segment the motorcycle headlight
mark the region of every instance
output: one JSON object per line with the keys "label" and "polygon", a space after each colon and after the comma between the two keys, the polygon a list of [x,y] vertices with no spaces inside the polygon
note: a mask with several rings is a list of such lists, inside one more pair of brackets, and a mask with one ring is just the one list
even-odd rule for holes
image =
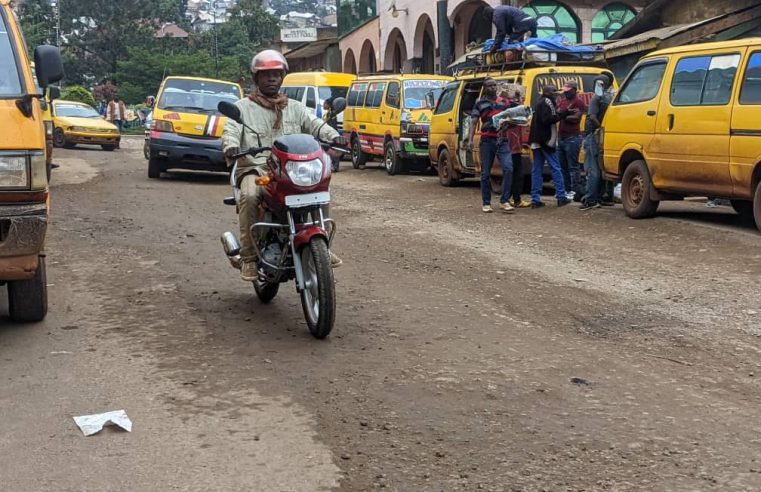
{"label": "motorcycle headlight", "polygon": [[29,168],[27,155],[0,155],[0,188],[13,188],[17,189],[21,188],[25,189],[29,187],[29,176],[28,172]]}
{"label": "motorcycle headlight", "polygon": [[323,172],[323,162],[319,159],[314,159],[309,161],[288,161],[286,165],[286,170],[289,177],[294,184],[298,186],[306,187],[315,185],[320,182]]}

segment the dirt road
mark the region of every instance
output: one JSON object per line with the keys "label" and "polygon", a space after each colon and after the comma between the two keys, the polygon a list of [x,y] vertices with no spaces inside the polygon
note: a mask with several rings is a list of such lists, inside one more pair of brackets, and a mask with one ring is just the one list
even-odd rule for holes
{"label": "dirt road", "polygon": [[[48,251],[51,309],[45,323],[17,327],[4,320],[0,333],[0,413],[0,479],[5,490],[367,490],[377,488],[402,491],[503,490],[751,490],[761,489],[761,338],[761,235],[727,208],[707,209],[700,203],[664,204],[658,218],[646,221],[626,220],[620,207],[582,212],[575,205],[506,215],[481,213],[476,183],[446,190],[427,174],[390,177],[378,169],[346,170],[335,176],[333,213],[339,225],[335,248],[345,265],[337,271],[338,315],[334,333],[324,342],[309,337],[292,284],[270,305],[261,305],[224,259],[218,236],[237,227],[233,210],[221,203],[228,190],[225,178],[179,174],[149,181],[137,140],[119,151],[57,150]],[[131,434],[108,431],[85,439],[73,422],[72,416],[125,408],[135,425]]]}

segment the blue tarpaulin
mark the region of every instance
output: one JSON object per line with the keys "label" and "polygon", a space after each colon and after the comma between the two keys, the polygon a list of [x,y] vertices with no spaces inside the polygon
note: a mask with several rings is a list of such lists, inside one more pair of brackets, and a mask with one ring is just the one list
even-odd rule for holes
{"label": "blue tarpaulin", "polygon": [[[571,45],[562,34],[556,34],[546,38],[530,38],[524,42],[516,43],[511,43],[506,39],[502,44],[501,51],[525,48],[529,46],[534,46],[539,49],[554,52],[561,52],[581,58],[585,55],[589,55],[602,51],[588,46],[579,46]],[[483,52],[489,52],[494,44],[494,39],[489,39],[484,43]]]}

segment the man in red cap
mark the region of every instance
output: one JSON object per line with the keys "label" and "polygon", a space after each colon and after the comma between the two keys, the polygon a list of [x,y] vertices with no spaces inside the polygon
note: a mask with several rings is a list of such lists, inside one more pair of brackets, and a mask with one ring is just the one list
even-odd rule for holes
{"label": "man in red cap", "polygon": [[558,112],[565,112],[571,110],[578,110],[560,120],[558,138],[559,136],[558,153],[568,199],[579,201],[584,193],[579,160],[579,155],[582,143],[582,136],[580,126],[581,116],[587,112],[587,105],[578,96],[578,83],[572,80],[565,83],[562,88],[563,95],[558,102],[557,106]]}

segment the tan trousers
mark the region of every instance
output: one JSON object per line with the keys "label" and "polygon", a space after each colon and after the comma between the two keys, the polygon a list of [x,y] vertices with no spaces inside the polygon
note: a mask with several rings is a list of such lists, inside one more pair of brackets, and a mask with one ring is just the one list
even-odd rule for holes
{"label": "tan trousers", "polygon": [[241,194],[238,206],[240,233],[241,250],[240,254],[242,261],[256,261],[258,257],[257,245],[258,237],[252,237],[251,230],[251,226],[257,221],[259,210],[263,195],[263,187],[256,185],[255,180],[258,176],[255,174],[249,174],[242,179],[240,186],[240,190]]}

